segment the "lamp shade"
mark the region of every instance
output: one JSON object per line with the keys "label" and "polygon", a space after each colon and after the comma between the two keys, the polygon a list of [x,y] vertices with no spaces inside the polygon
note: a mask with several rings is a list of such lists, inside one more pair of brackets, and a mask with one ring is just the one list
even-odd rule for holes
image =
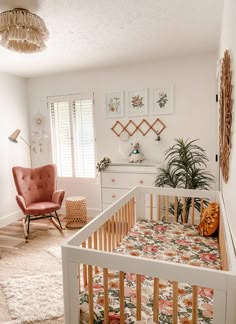
{"label": "lamp shade", "polygon": [[22,53],[34,53],[42,50],[46,47],[44,41],[47,40],[49,34],[44,22],[43,19],[36,15],[23,8],[15,8],[12,10],[5,11],[0,13],[0,45],[11,50]]}
{"label": "lamp shade", "polygon": [[16,129],[8,138],[11,142],[18,143],[18,140],[17,140],[20,134],[21,130],[20,129]]}

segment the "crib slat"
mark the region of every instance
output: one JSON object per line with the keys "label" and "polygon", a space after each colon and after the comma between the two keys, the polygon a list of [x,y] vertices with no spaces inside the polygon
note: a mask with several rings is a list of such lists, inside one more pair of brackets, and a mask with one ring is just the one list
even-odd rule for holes
{"label": "crib slat", "polygon": [[125,215],[125,223],[126,225],[125,230],[125,234],[129,233],[128,232],[128,203],[126,203],[124,207]]}
{"label": "crib slat", "polygon": [[128,224],[128,231],[129,233],[131,226],[130,228],[131,224],[131,202],[130,200],[127,204],[127,208],[128,218],[127,216]]}
{"label": "crib slat", "polygon": [[177,222],[178,218],[178,199],[175,195],[174,208],[174,221]]}
{"label": "crib slat", "polygon": [[94,249],[97,249],[97,232],[98,231],[94,232],[93,236],[94,242]]}
{"label": "crib slat", "polygon": [[183,197],[182,198],[183,212],[182,213],[183,223],[186,223],[186,199],[187,198]]}
{"label": "crib slat", "polygon": [[134,198],[132,198],[130,202],[130,230],[133,226],[134,220]]}
{"label": "crib slat", "polygon": [[99,229],[99,250],[102,251],[103,249],[103,243],[102,245],[103,242],[102,237],[102,233],[103,231],[101,226]]}
{"label": "crib slat", "polygon": [[192,224],[193,226],[195,221],[194,217],[194,213],[195,209],[194,204],[194,197],[192,197],[191,202],[191,209],[192,213],[191,211],[192,220]]}
{"label": "crib slat", "polygon": [[154,288],[153,305],[153,322],[158,323],[159,307],[159,280],[158,278],[154,278]]}
{"label": "crib slat", "polygon": [[135,222],[135,217],[134,208],[135,204],[134,206],[135,202],[133,197],[131,200],[132,212],[132,216],[131,221],[132,219],[131,226],[132,228]]}
{"label": "crib slat", "polygon": [[109,219],[107,222],[107,226],[108,240],[108,251],[111,251],[111,222]]}
{"label": "crib slat", "polygon": [[166,215],[166,221],[170,220],[169,219],[169,198],[167,195],[165,198],[165,203],[166,213],[165,217]]}
{"label": "crib slat", "polygon": [[133,215],[132,208],[132,199],[130,199],[129,204],[129,208],[130,220],[129,231],[132,227],[132,219]]}
{"label": "crib slat", "polygon": [[124,218],[124,225],[125,223],[124,229],[124,233],[126,236],[127,232],[127,207],[126,203],[123,207],[124,216],[123,220]]}
{"label": "crib slat", "polygon": [[[84,288],[87,287],[88,282],[87,279],[87,265],[85,264],[83,264],[83,284]],[[86,242],[85,240],[82,244],[82,247],[85,248],[86,248]]]}
{"label": "crib slat", "polygon": [[177,324],[178,322],[178,282],[173,282],[173,324]]}
{"label": "crib slat", "polygon": [[114,214],[111,220],[111,232],[112,246],[112,252],[115,248],[115,227],[114,218]]}
{"label": "crib slat", "polygon": [[123,239],[124,235],[123,236],[124,232],[124,228],[123,213],[123,207],[120,208],[121,216],[121,241]]}
{"label": "crib slat", "polygon": [[109,308],[108,291],[108,270],[109,269],[105,268],[103,270],[103,274],[104,290],[104,323],[107,324],[109,323]]}
{"label": "crib slat", "polygon": [[88,248],[92,248],[92,237],[91,235],[88,239]]}
{"label": "crib slat", "polygon": [[123,224],[122,229],[122,238],[124,238],[125,234],[125,209],[123,205],[122,210],[122,226]]}
{"label": "crib slat", "polygon": [[153,218],[153,196],[154,195],[150,194],[150,219],[152,222]]}
{"label": "crib slat", "polygon": [[120,292],[120,323],[123,324],[124,322],[125,317],[124,308],[124,272],[119,272],[119,276]]}
{"label": "crib slat", "polygon": [[[95,231],[93,235],[94,243],[94,249],[97,250],[97,243],[98,237],[97,233],[98,235],[97,230],[96,233]],[[95,266],[95,273],[96,273],[100,272],[98,270],[98,268],[99,267]]]}
{"label": "crib slat", "polygon": [[115,217],[115,230],[116,244],[116,248],[119,243],[119,226],[118,228],[119,224],[119,220],[118,215],[119,217],[118,212],[116,212]]}
{"label": "crib slat", "polygon": [[227,271],[229,270],[228,263],[227,251],[226,249],[224,235],[224,230],[223,225],[220,221],[219,228],[219,242],[220,250],[221,262],[222,270]]}
{"label": "crib slat", "polygon": [[157,211],[158,209],[158,220],[162,219],[161,218],[161,197],[162,196],[158,195],[158,206]]}
{"label": "crib slat", "polygon": [[132,223],[131,216],[131,199],[128,203],[128,231],[130,231],[131,227],[131,221]]}
{"label": "crib slat", "polygon": [[192,324],[197,324],[198,320],[198,287],[196,286],[192,286]]}
{"label": "crib slat", "polygon": [[203,198],[201,198],[200,203],[200,211],[202,214],[204,205],[203,202]]}
{"label": "crib slat", "polygon": [[121,209],[121,241],[123,239],[124,235],[124,228],[123,213],[123,207],[121,207],[120,211]]}
{"label": "crib slat", "polygon": [[[93,235],[91,235],[88,239],[88,248],[90,248],[91,250],[92,246],[92,239]],[[92,268],[93,270],[93,266],[91,266]],[[89,275],[89,274],[88,273],[88,275]],[[89,281],[89,280],[88,279],[88,281]]]}
{"label": "crib slat", "polygon": [[119,212],[119,244],[121,242],[122,238],[122,211],[120,207],[118,214]]}
{"label": "crib slat", "polygon": [[87,268],[86,264],[83,264],[83,283],[85,289],[87,286]]}
{"label": "crib slat", "polygon": [[93,316],[93,273],[92,266],[90,265],[88,265],[88,284],[89,300],[89,323],[92,324],[93,324],[94,319]]}
{"label": "crib slat", "polygon": [[127,218],[128,228],[128,232],[130,229],[131,215],[130,201],[128,201],[127,206]]}
{"label": "crib slat", "polygon": [[136,291],[137,299],[136,303],[137,301],[136,310],[136,319],[137,321],[141,320],[141,275],[137,274],[136,277]]}
{"label": "crib slat", "polygon": [[107,251],[107,224],[106,222],[103,226],[103,237],[104,243],[103,241],[104,245],[103,243],[104,249],[104,251]]}

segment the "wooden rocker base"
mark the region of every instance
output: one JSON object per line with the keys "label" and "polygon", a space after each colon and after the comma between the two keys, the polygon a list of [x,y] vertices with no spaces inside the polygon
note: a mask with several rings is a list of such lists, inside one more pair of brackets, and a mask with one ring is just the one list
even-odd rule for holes
{"label": "wooden rocker base", "polygon": [[26,215],[24,219],[22,221],[23,224],[24,236],[27,244],[28,241],[30,224],[31,221],[40,219],[49,218],[55,227],[62,233],[65,228],[62,227],[60,220],[56,211],[55,210],[55,215],[52,215],[51,213],[48,215],[37,215],[39,216],[31,215]]}
{"label": "wooden rocker base", "polygon": [[54,217],[50,217],[52,218],[50,219],[53,224],[59,231],[63,232],[64,229],[65,231],[65,227],[60,226],[57,222]]}

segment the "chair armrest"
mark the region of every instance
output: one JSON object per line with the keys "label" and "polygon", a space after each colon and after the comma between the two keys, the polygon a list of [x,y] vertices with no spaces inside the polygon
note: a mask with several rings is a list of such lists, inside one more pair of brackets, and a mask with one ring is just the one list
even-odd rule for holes
{"label": "chair armrest", "polygon": [[59,205],[60,207],[64,198],[64,194],[65,194],[64,190],[58,190],[54,192],[52,198],[52,202]]}
{"label": "chair armrest", "polygon": [[23,212],[24,213],[25,213],[26,207],[25,202],[23,196],[19,195],[16,195],[16,200],[18,205]]}

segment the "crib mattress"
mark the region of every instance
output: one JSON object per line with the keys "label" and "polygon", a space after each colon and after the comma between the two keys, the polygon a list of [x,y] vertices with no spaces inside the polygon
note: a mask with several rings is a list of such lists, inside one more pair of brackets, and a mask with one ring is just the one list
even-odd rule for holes
{"label": "crib mattress", "polygon": [[[219,246],[217,237],[200,237],[195,226],[171,222],[139,220],[123,240],[121,245],[116,248],[115,252],[140,257],[171,261],[172,262],[189,264],[194,266],[198,266],[216,269],[221,269]],[[172,324],[172,283],[164,280],[160,280],[159,319],[159,323]],[[125,273],[125,323],[134,323],[136,311],[136,275],[129,273]],[[119,323],[119,275],[118,271],[109,271],[109,323]],[[208,288],[199,288],[198,301],[198,323],[213,323],[213,290]],[[192,288],[188,285],[179,283],[178,289],[179,297],[178,301],[179,323],[191,323]],[[104,319],[103,304],[104,306],[103,283],[103,274],[99,273],[94,276],[94,323],[101,324]],[[153,278],[142,276],[142,319],[147,321],[152,318],[153,296]],[[88,323],[88,294],[86,290],[80,296],[80,301],[81,323]]]}

